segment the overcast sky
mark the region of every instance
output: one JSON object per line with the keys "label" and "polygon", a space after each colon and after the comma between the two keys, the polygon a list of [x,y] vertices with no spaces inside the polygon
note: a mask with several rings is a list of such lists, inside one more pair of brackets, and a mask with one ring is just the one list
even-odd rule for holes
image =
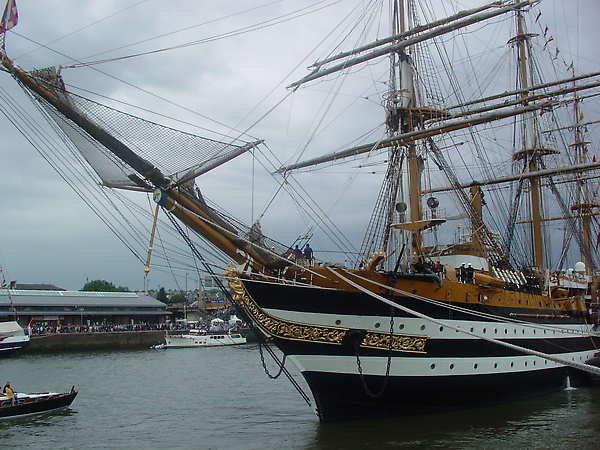
{"label": "overcast sky", "polygon": [[[365,1],[351,0],[317,2],[240,0],[233,2],[209,0],[97,0],[83,2],[79,0],[17,0],[20,22],[6,37],[7,54],[25,69],[110,59],[190,43],[255,26],[257,30],[182,48],[63,72],[66,83],[206,128],[229,132],[221,123],[243,132],[288,94],[285,86],[306,74],[306,67],[323,54],[314,54],[304,60],[340,20]],[[17,280],[22,283],[51,283],[70,290],[80,289],[87,280],[102,279],[133,289],[143,288],[143,265],[107,228],[4,116],[0,116],[1,144],[0,262],[6,280]],[[575,66],[598,71],[600,2],[596,0],[544,0],[541,17],[555,37],[562,54],[574,60]],[[249,224],[260,213],[273,185],[252,197],[252,162],[249,157],[228,167],[224,175],[210,175],[198,182],[210,198],[225,202],[225,208]],[[289,109],[281,107],[250,131],[250,138],[262,138],[282,162],[288,160],[304,136],[287,128]],[[304,231],[304,222],[282,225],[287,206],[282,203],[278,219],[263,225],[263,232],[287,243]],[[361,126],[367,131],[382,120],[382,116],[363,126],[368,113],[381,110],[377,102],[364,100],[361,111],[348,124],[349,131]],[[4,72],[0,78],[0,90],[24,105],[28,102],[12,79]],[[353,206],[338,211],[341,224],[352,234],[352,214],[357,204],[371,199],[358,193]],[[151,288],[176,286],[172,276],[154,271],[149,276]],[[294,118],[308,123],[315,113],[308,106],[302,111],[302,100],[294,95],[293,101],[301,106]],[[332,180],[307,178],[307,183],[319,183],[324,192],[340,189]],[[333,144],[323,138],[323,153],[331,152]],[[186,130],[202,135],[202,131],[185,125]],[[469,7],[480,2],[466,1],[458,3]],[[301,6],[318,5],[299,13]],[[174,121],[164,119],[169,125],[178,126]],[[180,287],[184,287],[183,277],[179,274]]]}

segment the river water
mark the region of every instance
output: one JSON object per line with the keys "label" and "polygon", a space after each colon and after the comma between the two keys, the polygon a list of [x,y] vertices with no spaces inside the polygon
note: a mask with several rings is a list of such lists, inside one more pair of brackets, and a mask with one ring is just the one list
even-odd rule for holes
{"label": "river water", "polygon": [[[539,449],[600,449],[600,387],[591,386],[562,392],[530,401],[468,411],[391,419],[322,424],[284,376],[272,381],[264,374],[258,346],[249,344],[237,347],[72,353],[45,355],[20,354],[0,361],[0,382],[10,381],[15,390],[23,392],[41,390],[67,391],[74,384],[80,392],[70,409],[27,418],[0,420],[0,447],[57,449],[88,448],[195,449],[384,449],[395,448],[418,449],[445,448],[454,449]],[[271,363],[271,372],[276,373],[276,366]]]}

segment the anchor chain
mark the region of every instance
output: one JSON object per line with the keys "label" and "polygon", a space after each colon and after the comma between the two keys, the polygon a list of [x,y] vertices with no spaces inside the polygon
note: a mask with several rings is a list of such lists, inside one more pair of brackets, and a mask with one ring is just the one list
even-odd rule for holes
{"label": "anchor chain", "polygon": [[[272,375],[269,371],[264,357],[263,349],[263,343],[259,342],[259,351],[262,365],[266,375],[271,379],[277,379],[283,372],[287,356],[287,355],[284,354],[281,362],[277,361],[279,367],[279,371],[276,375]],[[266,346],[268,344],[264,344]]]}
{"label": "anchor chain", "polygon": [[393,342],[394,313],[394,312],[394,308],[391,308],[390,319],[390,330],[389,349],[386,370],[384,381],[379,393],[373,394],[367,385],[363,372],[362,367],[360,360],[359,350],[360,344],[358,341],[355,344],[357,365],[361,382],[366,393],[373,399],[380,397],[384,392],[387,386],[390,371],[393,348],[392,344]]}

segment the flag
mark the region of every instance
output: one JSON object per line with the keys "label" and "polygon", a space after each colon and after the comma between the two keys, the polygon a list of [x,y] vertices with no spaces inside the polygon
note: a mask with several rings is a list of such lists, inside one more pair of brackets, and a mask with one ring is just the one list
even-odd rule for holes
{"label": "flag", "polygon": [[31,336],[33,328],[32,326],[33,324],[33,317],[29,322],[27,326],[24,331],[25,334]]}
{"label": "flag", "polygon": [[544,51],[546,50],[547,46],[550,42],[554,40],[553,36],[551,36],[545,43],[542,49]]}
{"label": "flag", "polygon": [[600,244],[600,233],[599,231],[597,238],[596,246],[596,250],[597,250]]}
{"label": "flag", "polygon": [[18,15],[16,3],[16,0],[8,0],[3,14],[0,23],[0,34],[4,33],[12,28],[17,25],[18,19]]}

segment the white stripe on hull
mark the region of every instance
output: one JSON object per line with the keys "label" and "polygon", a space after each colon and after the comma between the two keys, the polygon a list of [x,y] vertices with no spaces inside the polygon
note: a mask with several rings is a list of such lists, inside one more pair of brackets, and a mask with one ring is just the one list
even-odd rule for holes
{"label": "white stripe on hull", "polygon": [[[392,357],[389,375],[395,377],[427,377],[469,375],[502,374],[528,372],[560,367],[565,366],[536,356],[522,356],[488,357],[470,357],[466,358],[456,357],[441,358],[417,357]],[[321,372],[357,375],[359,374],[356,356],[304,355],[288,355],[289,359],[297,366],[300,371]],[[370,375],[385,376],[388,362],[388,357],[359,357],[363,375]],[[569,361],[583,363],[593,356],[596,351],[586,351],[561,354],[561,358]]]}
{"label": "white stripe on hull", "polygon": [[[583,335],[600,335],[592,330],[593,324],[546,324],[528,323],[524,325],[510,322],[502,322],[502,318],[498,317],[498,322],[467,320],[435,319],[450,325],[484,336],[495,339],[528,339],[537,338],[541,339],[575,337],[579,338]],[[265,309],[267,313],[282,320],[311,325],[355,329],[364,329],[369,331],[390,332],[390,317],[382,316],[358,316],[320,313],[310,313],[273,309]],[[395,317],[393,329],[394,333],[417,335],[438,339],[479,339],[474,336],[467,335],[420,318]]]}

